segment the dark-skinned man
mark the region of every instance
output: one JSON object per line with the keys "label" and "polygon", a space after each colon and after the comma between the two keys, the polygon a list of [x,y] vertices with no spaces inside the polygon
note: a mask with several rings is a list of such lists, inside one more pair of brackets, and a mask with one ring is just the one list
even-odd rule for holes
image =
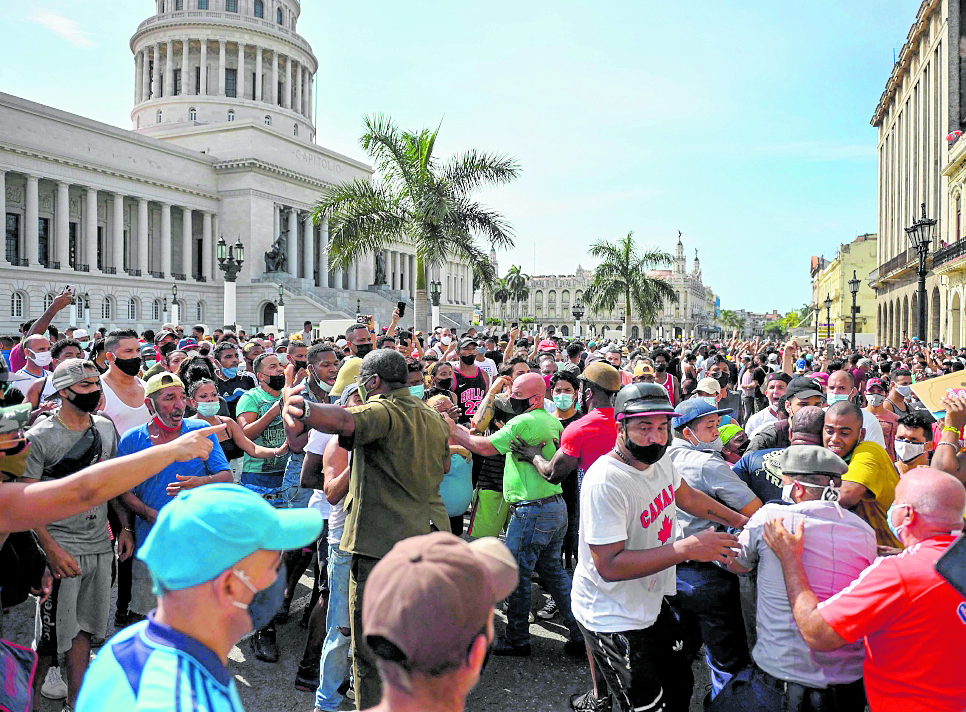
{"label": "dark-skinned man", "polygon": [[[508,401],[515,414],[500,430],[488,437],[473,434],[463,426],[450,421],[450,435],[454,442],[479,455],[505,454],[504,498],[512,507],[506,538],[507,545],[516,558],[520,573],[519,585],[508,598],[506,632],[494,644],[493,653],[497,655],[529,656],[531,652],[529,629],[531,579],[534,569],[539,573],[542,585],[556,601],[562,622],[569,630],[569,639],[563,648],[567,654],[580,655],[584,653],[583,639],[570,608],[571,579],[561,562],[562,547],[567,528],[567,512],[560,485],[549,483],[530,463],[520,459],[511,451],[511,443],[520,436],[529,446],[543,444],[543,459],[551,458],[555,449],[554,442],[562,431],[561,423],[542,407],[546,386],[541,374],[531,373],[521,376],[512,383]],[[541,522],[540,530],[533,527],[536,520]]]}
{"label": "dark-skinned man", "polygon": [[[341,446],[353,454],[344,528],[339,548],[352,554],[349,594],[357,709],[366,709],[380,703],[381,687],[375,659],[365,643],[362,628],[362,602],[366,580],[376,564],[399,540],[430,532],[430,520],[442,505],[438,487],[450,464],[447,426],[437,413],[411,394],[406,384],[408,372],[405,358],[395,350],[381,349],[370,352],[361,362],[357,381],[364,405],[354,408],[308,402],[301,393],[304,384],[285,387],[284,422],[289,438],[298,437],[308,428],[338,435]],[[433,522],[441,529],[448,528],[448,518]]]}
{"label": "dark-skinned man", "polygon": [[[684,712],[689,708],[693,678],[685,634],[666,600],[677,591],[675,568],[689,561],[731,563],[737,543],[735,535],[715,531],[711,526],[683,538],[675,538],[675,520],[681,510],[724,524],[740,528],[747,518],[689,486],[665,454],[671,439],[669,419],[676,414],[662,386],[644,383],[626,386],[617,394],[614,410],[619,430],[613,450],[596,460],[584,477],[581,493],[580,552],[573,587],[573,608],[596,668],[604,676],[610,699],[620,711],[657,710]],[[598,700],[589,692],[570,699],[574,710],[608,710],[606,691]]]}
{"label": "dark-skinned man", "polygon": [[926,466],[905,473],[895,490],[895,502],[886,519],[906,548],[900,555],[877,558],[849,587],[821,603],[803,566],[802,553],[810,534],[802,522],[790,533],[779,519],[766,523],[762,535],[781,563],[789,602],[801,637],[814,652],[836,651],[847,643],[864,640],[866,655],[863,669],[865,690],[871,712],[960,712],[966,699],[966,678],[960,664],[966,653],[964,598],[935,571],[935,562],[962,533],[966,495],[961,483],[948,474]]}
{"label": "dark-skinned man", "polygon": [[899,479],[890,457],[883,447],[871,442],[863,442],[862,411],[853,403],[846,401],[831,405],[826,411],[823,433],[823,445],[849,464],[848,472],[844,474],[839,501],[842,506],[853,511],[874,529],[879,546],[895,549],[901,547],[900,543],[888,526],[886,514],[894,499],[896,485]]}
{"label": "dark-skinned man", "polygon": [[489,388],[490,379],[488,375],[476,362],[478,342],[472,338],[462,338],[459,344],[459,361],[458,366],[454,371],[457,400],[461,413],[458,422],[462,424],[468,424],[478,409]]}
{"label": "dark-skinned man", "polygon": [[813,379],[805,377],[800,377],[791,380],[786,387],[784,395],[779,399],[778,408],[780,417],[777,421],[760,426],[751,436],[748,452],[769,448],[786,448],[790,443],[788,432],[789,428],[789,418],[804,406],[824,406],[826,401],[824,393],[819,383]]}
{"label": "dark-skinned man", "polygon": [[[677,569],[678,593],[668,600],[688,634],[685,647],[693,659],[704,642],[711,680],[711,699],[716,695],[732,675],[745,667],[749,661],[746,634],[742,620],[738,577],[715,565],[699,561],[681,563]],[[763,504],[749,487],[737,477],[720,455],[721,445],[718,427],[722,415],[733,415],[733,410],[719,408],[700,398],[692,398],[681,403],[675,408],[677,415],[672,422],[676,436],[668,451],[668,456],[683,480],[694,489],[716,499],[745,517],[751,516]],[[682,538],[696,534],[714,525],[708,518],[685,511],[677,516],[678,535]]]}

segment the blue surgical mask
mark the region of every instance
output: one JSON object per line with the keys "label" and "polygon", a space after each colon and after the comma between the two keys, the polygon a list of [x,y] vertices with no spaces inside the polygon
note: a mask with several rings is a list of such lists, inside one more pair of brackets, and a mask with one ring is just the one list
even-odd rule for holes
{"label": "blue surgical mask", "polygon": [[573,406],[574,398],[572,394],[561,393],[553,396],[553,401],[557,409],[563,411],[567,411]]}
{"label": "blue surgical mask", "polygon": [[892,517],[893,512],[897,507],[908,507],[908,505],[903,504],[897,505],[894,501],[887,511],[886,518],[887,525],[897,540],[902,541],[900,534],[902,527],[894,525]]}
{"label": "blue surgical mask", "polygon": [[196,409],[199,415],[206,417],[212,417],[218,414],[220,408],[220,404],[219,400],[214,402],[200,402],[196,404]]}
{"label": "blue surgical mask", "polygon": [[417,385],[409,386],[409,391],[411,395],[421,400],[424,398],[425,387],[422,383]]}
{"label": "blue surgical mask", "polygon": [[275,581],[269,587],[259,590],[251,583],[246,573],[238,569],[233,569],[233,573],[255,594],[252,600],[248,605],[233,600],[233,605],[248,612],[254,630],[260,630],[270,623],[281,608],[284,602],[286,571],[284,563],[278,571]]}
{"label": "blue surgical mask", "polygon": [[850,398],[848,394],[827,394],[827,403],[830,405],[840,402],[848,401]]}
{"label": "blue surgical mask", "polygon": [[223,375],[226,379],[231,379],[235,378],[237,374],[238,369],[237,365],[232,367],[222,367],[221,371]]}

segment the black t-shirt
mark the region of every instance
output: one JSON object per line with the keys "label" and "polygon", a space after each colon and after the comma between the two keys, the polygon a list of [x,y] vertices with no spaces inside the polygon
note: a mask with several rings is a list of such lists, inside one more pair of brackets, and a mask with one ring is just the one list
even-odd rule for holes
{"label": "black t-shirt", "polygon": [[752,373],[752,377],[759,385],[756,389],[754,395],[755,399],[760,399],[764,397],[763,392],[767,375],[766,371],[758,365]]}
{"label": "black t-shirt", "polygon": [[227,415],[234,419],[236,418],[236,409],[238,400],[243,393],[256,387],[255,381],[249,376],[236,376],[235,378],[217,381],[217,392],[226,402],[228,409]]}

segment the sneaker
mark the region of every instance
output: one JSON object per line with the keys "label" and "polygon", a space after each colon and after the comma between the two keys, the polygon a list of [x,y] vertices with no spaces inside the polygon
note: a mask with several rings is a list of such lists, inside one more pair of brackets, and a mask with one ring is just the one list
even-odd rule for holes
{"label": "sneaker", "polygon": [[123,628],[138,622],[143,621],[145,617],[132,611],[123,611],[118,610],[114,618],[115,628]]}
{"label": "sneaker", "polygon": [[284,624],[288,621],[290,614],[291,600],[283,600],[283,604],[274,618],[274,622],[277,624]]}
{"label": "sneaker", "polygon": [[557,614],[557,605],[553,597],[550,597],[546,605],[537,612],[536,616],[543,620],[550,620]]}
{"label": "sneaker", "polygon": [[276,632],[273,625],[263,630],[257,631],[252,635],[250,642],[250,646],[256,659],[266,662],[274,663],[278,661],[279,657],[279,651],[276,639]]}
{"label": "sneaker", "polygon": [[611,700],[609,696],[601,699],[594,698],[593,688],[584,693],[572,694],[569,699],[571,708],[577,712],[610,712],[611,708]]}
{"label": "sneaker", "polygon": [[337,693],[348,699],[354,701],[355,697],[351,676],[347,676],[337,690]]}
{"label": "sneaker", "polygon": [[586,647],[583,639],[576,640],[568,640],[564,645],[564,653],[569,656],[574,657],[585,657],[586,653]]}
{"label": "sneaker", "polygon": [[296,689],[304,692],[313,691],[318,689],[320,673],[318,666],[311,668],[304,668],[299,664],[294,684]]}
{"label": "sneaker", "polygon": [[503,636],[499,636],[493,644],[492,649],[492,654],[499,656],[509,656],[526,657],[531,655],[531,646],[529,642],[521,645],[516,645],[511,643]]}
{"label": "sneaker", "polygon": [[45,680],[41,689],[42,696],[48,699],[54,700],[65,699],[68,691],[66,683],[62,679],[61,671],[59,667],[49,667]]}

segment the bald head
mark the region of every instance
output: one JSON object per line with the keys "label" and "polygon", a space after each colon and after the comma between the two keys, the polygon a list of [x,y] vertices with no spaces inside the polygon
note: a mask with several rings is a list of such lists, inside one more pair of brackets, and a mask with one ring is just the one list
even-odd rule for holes
{"label": "bald head", "polygon": [[964,513],[966,509],[966,490],[955,477],[932,467],[916,467],[902,476],[896,488],[895,495],[895,505],[909,504],[923,520],[925,525],[931,530],[949,531],[962,529]]}
{"label": "bald head", "polygon": [[531,398],[537,395],[543,396],[546,390],[546,385],[542,375],[535,373],[529,373],[521,376],[513,383],[510,396],[516,398]]}
{"label": "bald head", "polygon": [[803,406],[791,418],[789,437],[792,445],[822,445],[822,435],[825,417],[825,410],[816,406]]}

